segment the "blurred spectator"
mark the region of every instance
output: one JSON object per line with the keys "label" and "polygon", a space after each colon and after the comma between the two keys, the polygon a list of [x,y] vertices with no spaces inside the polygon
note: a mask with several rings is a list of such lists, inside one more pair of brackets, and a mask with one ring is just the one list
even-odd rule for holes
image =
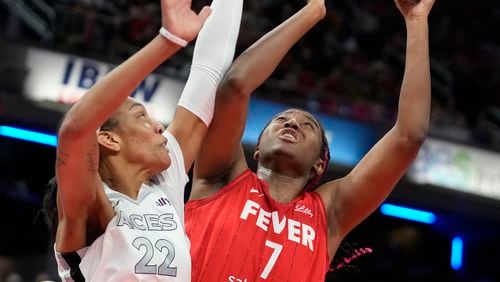
{"label": "blurred spectator", "polygon": [[17,273],[15,271],[14,262],[13,264],[12,260],[7,257],[3,256],[0,256],[0,281],[11,282],[22,282],[21,276]]}

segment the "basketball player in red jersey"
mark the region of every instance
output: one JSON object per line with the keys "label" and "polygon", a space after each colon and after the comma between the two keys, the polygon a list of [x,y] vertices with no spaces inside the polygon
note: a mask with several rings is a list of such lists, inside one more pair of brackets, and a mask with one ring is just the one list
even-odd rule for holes
{"label": "basketball player in red jersey", "polygon": [[395,0],[395,4],[404,17],[407,33],[406,66],[399,101],[399,110],[395,124],[355,167],[348,175],[315,187],[317,182],[326,169],[329,158],[328,148],[322,127],[312,115],[301,110],[291,109],[276,115],[262,132],[254,157],[258,160],[257,173],[251,172],[248,168],[240,142],[244,128],[250,94],[269,76],[292,45],[308,30],[325,15],[324,1],[310,0],[304,8],[251,47],[234,62],[220,88],[216,100],[216,113],[196,162],[191,198],[186,207],[186,229],[191,241],[191,252],[193,264],[192,281],[324,281],[329,265],[343,237],[383,202],[415,157],[427,133],[430,113],[430,75],[428,41],[428,15],[435,0],[421,0],[417,3],[406,0]]}

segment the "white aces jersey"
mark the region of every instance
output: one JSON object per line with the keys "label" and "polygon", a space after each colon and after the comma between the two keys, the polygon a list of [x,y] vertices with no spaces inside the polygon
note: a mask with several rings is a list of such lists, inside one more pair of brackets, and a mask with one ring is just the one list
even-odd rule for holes
{"label": "white aces jersey", "polygon": [[169,151],[172,162],[168,169],[155,177],[150,185],[142,184],[136,201],[125,195],[115,191],[104,185],[105,191],[114,209],[116,214],[108,224],[105,232],[89,246],[72,253],[56,253],[59,275],[63,281],[191,281],[191,263],[189,249],[189,241],[185,232],[184,223],[184,187],[188,180],[185,170],[183,156],[179,145],[173,136],[165,130],[165,135],[168,139],[167,147]]}

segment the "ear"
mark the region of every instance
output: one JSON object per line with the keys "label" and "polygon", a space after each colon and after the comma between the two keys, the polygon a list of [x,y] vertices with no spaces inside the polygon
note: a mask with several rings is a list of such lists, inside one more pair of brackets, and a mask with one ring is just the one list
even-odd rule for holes
{"label": "ear", "polygon": [[313,166],[313,170],[316,175],[319,175],[323,173],[326,167],[325,161],[320,158],[318,158],[318,159]]}
{"label": "ear", "polygon": [[120,151],[120,145],[121,141],[119,137],[116,133],[108,131],[99,131],[97,134],[98,143],[107,149],[116,152]]}
{"label": "ear", "polygon": [[259,147],[257,146],[253,155],[254,160],[259,161],[260,156]]}

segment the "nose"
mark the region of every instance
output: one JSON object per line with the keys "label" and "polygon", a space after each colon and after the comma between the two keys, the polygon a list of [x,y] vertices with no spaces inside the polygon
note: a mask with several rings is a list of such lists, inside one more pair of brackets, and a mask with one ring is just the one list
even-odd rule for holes
{"label": "nose", "polygon": [[287,120],[284,125],[287,128],[292,128],[296,130],[300,129],[299,128],[298,123],[295,118],[290,118],[292,119]]}
{"label": "nose", "polygon": [[165,131],[165,127],[161,124],[156,122],[155,125],[154,130],[155,128],[155,133],[157,133],[161,134]]}

